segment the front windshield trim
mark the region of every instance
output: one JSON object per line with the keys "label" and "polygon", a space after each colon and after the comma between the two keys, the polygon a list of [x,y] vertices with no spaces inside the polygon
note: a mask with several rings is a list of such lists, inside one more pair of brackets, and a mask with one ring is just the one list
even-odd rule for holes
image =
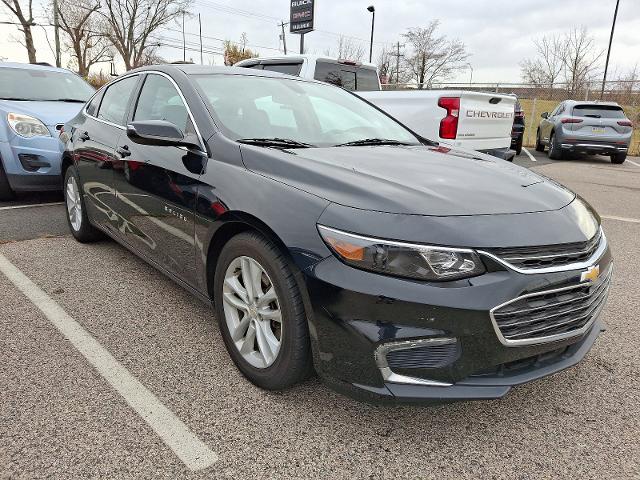
{"label": "front windshield trim", "polygon": [[[234,131],[221,118],[212,102],[212,98],[214,102],[223,98],[223,93],[216,97],[210,97],[207,93],[207,88],[205,81],[209,79],[234,78],[239,82],[243,79],[263,79],[269,82],[295,82],[299,85],[314,88],[327,89],[330,97],[336,91],[340,92],[337,96],[348,94],[340,99],[350,99],[345,102],[348,106],[355,106],[362,110],[367,110],[367,115],[375,117],[376,121],[384,123],[386,127],[396,131],[397,139],[392,134],[390,139],[413,146],[437,143],[425,139],[391,116],[352,92],[320,81],[288,76],[265,75],[261,72],[248,70],[242,74],[227,72],[195,73],[188,75],[193,79],[193,84],[209,113],[216,128],[226,137],[235,142],[243,138],[291,138],[302,143],[312,144],[318,147],[333,147],[338,144],[347,143],[351,141],[378,137],[389,138],[389,133],[380,131],[375,134],[363,134],[354,138],[336,138],[322,141],[300,134],[262,134],[250,134]],[[256,99],[273,97],[266,92],[264,97],[256,97]],[[317,108],[309,108],[317,117]],[[305,91],[303,96],[309,98],[311,94]],[[298,130],[309,127],[298,126]],[[373,120],[367,119],[373,127]],[[238,108],[240,108],[240,100],[238,100]],[[317,90],[322,93],[326,90]],[[375,110],[375,114],[370,113]],[[208,89],[212,90],[213,86]]]}

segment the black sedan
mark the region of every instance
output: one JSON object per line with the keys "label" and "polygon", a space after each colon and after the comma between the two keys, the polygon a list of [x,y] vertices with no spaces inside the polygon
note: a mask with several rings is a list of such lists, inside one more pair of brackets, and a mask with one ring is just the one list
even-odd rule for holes
{"label": "black sedan", "polygon": [[64,184],[70,229],[77,240],[87,242],[109,235],[206,302],[213,304],[228,352],[240,371],[253,383],[265,389],[285,389],[315,372],[332,387],[365,400],[424,401],[501,397],[515,385],[557,372],[577,363],[592,346],[603,327],[599,317],[606,300],[612,269],[612,259],[598,216],[589,205],[562,186],[518,166],[479,153],[453,150],[421,138],[375,107],[338,87],[264,71],[184,65],[147,67],[127,73],[101,89],[65,128]]}

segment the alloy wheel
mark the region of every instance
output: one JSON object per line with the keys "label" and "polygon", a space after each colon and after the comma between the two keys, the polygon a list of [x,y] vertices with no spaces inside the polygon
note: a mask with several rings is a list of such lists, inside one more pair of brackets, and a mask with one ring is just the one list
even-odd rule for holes
{"label": "alloy wheel", "polygon": [[82,221],[82,209],[79,189],[75,177],[71,175],[67,178],[66,191],[66,202],[69,221],[72,227],[76,232],[80,230]]}
{"label": "alloy wheel", "polygon": [[226,323],[232,341],[244,359],[253,367],[263,369],[272,365],[278,357],[282,341],[282,315],[277,295],[274,286],[265,270],[257,260],[247,256],[242,256],[234,259],[229,265],[226,270],[223,288],[223,305]]}

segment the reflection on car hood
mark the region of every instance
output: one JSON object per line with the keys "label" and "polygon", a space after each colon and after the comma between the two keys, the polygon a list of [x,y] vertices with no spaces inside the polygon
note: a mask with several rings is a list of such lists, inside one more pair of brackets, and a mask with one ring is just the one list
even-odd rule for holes
{"label": "reflection on car hood", "polygon": [[335,203],[360,209],[393,213],[436,216],[523,213],[557,210],[569,204],[576,197],[572,192],[544,177],[506,161],[482,154],[440,147],[404,147],[400,146],[342,147],[299,149],[284,151],[243,145],[241,148],[244,162],[248,169],[319,196]]}
{"label": "reflection on car hood", "polygon": [[77,115],[84,106],[83,103],[60,102],[54,101],[18,101],[0,100],[0,111],[4,111],[5,114],[10,112],[24,114],[32,116],[38,119],[48,126],[53,126],[60,123],[65,123]]}

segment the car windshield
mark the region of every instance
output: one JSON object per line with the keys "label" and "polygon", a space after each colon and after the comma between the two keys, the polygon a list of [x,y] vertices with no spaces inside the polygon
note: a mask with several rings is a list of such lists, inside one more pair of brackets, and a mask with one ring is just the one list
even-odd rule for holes
{"label": "car windshield", "polygon": [[85,102],[95,92],[92,87],[75,74],[35,69],[0,68],[0,99],[43,101],[50,101]]}
{"label": "car windshield", "polygon": [[610,119],[622,119],[626,118],[624,113],[621,107],[609,105],[595,105],[587,104],[585,105],[576,105],[573,110],[573,116],[582,117],[607,118]]}
{"label": "car windshield", "polygon": [[292,140],[310,146],[335,146],[347,143],[364,141],[363,145],[384,142],[418,145],[419,141],[411,132],[387,116],[354,95],[334,86],[291,79],[254,76],[213,74],[192,76],[211,105],[214,115],[227,136],[235,140],[250,139],[265,139]]}

